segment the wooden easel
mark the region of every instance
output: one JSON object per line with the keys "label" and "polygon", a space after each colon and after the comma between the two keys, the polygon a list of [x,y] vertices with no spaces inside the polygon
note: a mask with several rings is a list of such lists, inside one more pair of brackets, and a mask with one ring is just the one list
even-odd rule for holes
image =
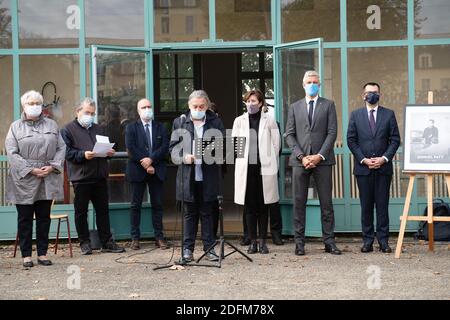
{"label": "wooden easel", "polygon": [[[395,258],[400,258],[407,221],[427,221],[428,225],[429,245],[429,251],[434,251],[434,222],[441,221],[450,222],[450,217],[433,217],[433,176],[440,174],[444,175],[446,180],[447,188],[450,196],[450,172],[411,172],[403,171],[403,173],[409,174],[409,182],[402,216],[400,217],[401,223],[397,245],[395,254]],[[414,185],[415,177],[419,174],[425,174],[427,177],[427,216],[409,216],[409,209]],[[433,104],[433,93],[431,90],[428,94],[428,104]]]}
{"label": "wooden easel", "polygon": [[[395,258],[400,258],[407,221],[428,221],[429,241],[429,251],[434,251],[434,222],[441,221],[450,222],[450,217],[437,217],[433,216],[433,176],[440,174],[444,174],[449,194],[450,194],[450,172],[412,172],[413,173],[403,172],[409,174],[409,182],[402,216],[400,217],[401,223],[397,245],[395,254]],[[427,216],[409,216],[409,210],[415,179],[417,174],[426,174],[427,178]]]}

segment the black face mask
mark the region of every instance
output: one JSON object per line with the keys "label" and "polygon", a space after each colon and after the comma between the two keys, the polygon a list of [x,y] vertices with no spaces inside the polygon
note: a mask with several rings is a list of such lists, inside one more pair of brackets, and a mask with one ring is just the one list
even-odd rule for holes
{"label": "black face mask", "polygon": [[378,103],[380,98],[380,97],[379,93],[373,92],[368,92],[365,99],[369,104],[374,105]]}

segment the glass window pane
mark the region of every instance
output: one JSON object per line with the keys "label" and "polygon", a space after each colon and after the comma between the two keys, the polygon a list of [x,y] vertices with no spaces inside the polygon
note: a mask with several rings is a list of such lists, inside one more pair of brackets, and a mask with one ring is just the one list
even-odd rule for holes
{"label": "glass window pane", "polygon": [[48,106],[44,111],[48,116],[56,121],[61,127],[74,119],[74,106],[80,99],[79,95],[80,91],[79,64],[79,59],[77,55],[22,55],[20,58],[20,92],[22,94],[29,90],[35,90],[41,93],[44,86],[48,82],[53,82],[45,86],[44,95],[44,104]]}
{"label": "glass window pane", "polygon": [[154,0],[154,34],[155,42],[187,42],[191,41],[198,42],[209,38],[209,0]]}
{"label": "glass window pane", "polygon": [[450,13],[450,2],[447,0],[426,0],[428,1],[415,2],[414,6],[415,12],[415,30],[416,38],[448,38],[450,33],[450,21],[449,17]]}
{"label": "glass window pane", "polygon": [[181,78],[193,78],[194,74],[193,55],[191,54],[179,54],[177,55],[178,59],[178,77]]}
{"label": "glass window pane", "polygon": [[268,79],[266,80],[265,81],[265,98],[267,99],[271,99],[273,102],[274,96],[274,80],[272,79]]}
{"label": "glass window pane", "polygon": [[341,58],[339,49],[324,49],[324,77],[321,81],[323,86],[323,96],[334,101],[335,102],[338,122],[338,133],[337,138],[335,144],[336,147],[342,147],[343,134],[342,125],[342,103],[341,105],[342,98],[341,67]]}
{"label": "glass window pane", "polygon": [[144,46],[144,0],[85,0],[86,22],[86,44],[106,44],[115,45],[138,46]]}
{"label": "glass window pane", "polygon": [[450,45],[440,45],[438,46],[420,46],[415,48],[415,78],[416,102],[420,104],[428,104],[428,92],[433,90],[434,104],[450,104]]}
{"label": "glass window pane", "polygon": [[10,0],[0,0],[0,48],[11,48],[12,44],[11,33],[12,32],[11,27],[11,19],[10,4]]}
{"label": "glass window pane", "polygon": [[21,48],[50,47],[74,47],[78,46],[79,31],[80,25],[80,11],[76,0],[18,0],[19,16],[19,44]]}
{"label": "glass window pane", "polygon": [[[368,82],[376,82],[380,84],[381,88],[381,97],[380,104],[390,109],[394,110],[400,130],[400,134],[403,135],[403,114],[404,106],[408,101],[408,56],[406,47],[388,47],[384,48],[361,48],[349,49],[348,56],[349,112],[364,106],[364,102],[361,96],[363,89],[363,85]],[[386,60],[384,57],[390,57]]]}
{"label": "glass window pane", "polygon": [[270,0],[221,0],[216,2],[216,20],[217,38],[226,41],[241,41],[264,40],[271,40],[272,36],[271,31],[271,10]]}
{"label": "glass window pane", "polygon": [[176,112],[177,110],[176,97],[176,83],[175,79],[167,80],[162,80],[164,79],[160,80],[160,111],[163,112]]}
{"label": "glass window pane", "polygon": [[273,52],[266,52],[264,55],[265,65],[264,67],[265,71],[273,71]]}
{"label": "glass window pane", "polygon": [[242,65],[241,70],[244,72],[258,72],[259,70],[259,53],[255,52],[243,52],[242,55]]}
{"label": "glass window pane", "polygon": [[105,127],[106,134],[110,137],[110,141],[116,143],[117,151],[125,151],[125,129],[126,125],[137,118],[136,106],[139,99],[146,96],[145,85],[145,75],[146,65],[144,53],[114,52],[108,52],[102,51],[97,53],[97,85],[98,107],[98,123]]}
{"label": "glass window pane", "polygon": [[9,127],[13,120],[13,79],[12,60],[12,56],[0,56],[0,88],[2,88],[0,91],[0,100],[2,103],[0,106],[0,111],[2,116],[0,118],[0,155],[5,155],[4,144],[5,140]]}
{"label": "glass window pane", "polygon": [[175,73],[175,55],[173,54],[160,54],[159,57],[160,64],[159,68],[160,72],[160,77],[163,78],[173,78],[176,76]]}
{"label": "glass window pane", "polygon": [[242,82],[242,95],[251,90],[257,89],[261,89],[260,80],[261,79],[243,79]]}
{"label": "glass window pane", "polygon": [[347,7],[348,40],[353,41],[382,40],[397,40],[406,39],[407,35],[407,0],[396,0],[392,1],[378,0],[348,0]]}
{"label": "glass window pane", "polygon": [[326,1],[320,0],[282,0],[281,3],[282,36],[283,42],[291,42],[321,37],[328,41],[339,41],[340,37],[340,17],[339,13],[340,5],[340,0],[330,0]]}
{"label": "glass window pane", "polygon": [[193,79],[182,79],[184,80],[179,80],[179,88],[178,86],[179,97],[178,110],[183,110],[187,108],[189,95],[194,91],[194,83]]}

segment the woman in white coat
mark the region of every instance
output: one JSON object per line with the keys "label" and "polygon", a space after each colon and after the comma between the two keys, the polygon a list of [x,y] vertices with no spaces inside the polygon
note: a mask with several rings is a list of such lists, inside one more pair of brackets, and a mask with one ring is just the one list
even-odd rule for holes
{"label": "woman in white coat", "polygon": [[259,90],[252,90],[245,94],[243,100],[247,107],[248,112],[236,118],[233,125],[232,137],[246,137],[245,157],[236,159],[235,170],[235,203],[245,206],[246,221],[251,242],[248,251],[249,255],[258,252],[264,254],[269,253],[266,243],[268,224],[268,211],[266,205],[279,201],[278,182],[277,176],[279,164],[280,135],[276,121],[267,114],[267,109],[263,93]]}

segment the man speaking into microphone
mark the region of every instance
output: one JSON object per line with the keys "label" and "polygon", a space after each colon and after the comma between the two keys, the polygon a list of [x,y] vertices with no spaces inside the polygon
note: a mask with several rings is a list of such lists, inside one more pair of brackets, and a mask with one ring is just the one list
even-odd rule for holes
{"label": "man speaking into microphone", "polygon": [[208,130],[219,131],[224,138],[225,129],[222,122],[215,113],[209,110],[211,102],[206,92],[202,90],[191,92],[188,101],[189,111],[174,120],[170,145],[170,149],[172,160],[175,164],[179,165],[176,182],[176,197],[178,201],[184,200],[185,207],[184,212],[183,259],[187,262],[192,261],[195,244],[195,238],[199,217],[201,222],[201,238],[203,242],[203,249],[206,253],[206,258],[212,261],[217,261],[218,257],[214,250],[206,251],[215,243],[215,237],[213,233],[212,213],[219,190],[219,171],[216,163],[207,163],[201,159],[195,158],[194,153],[197,139],[201,139],[206,135]]}

